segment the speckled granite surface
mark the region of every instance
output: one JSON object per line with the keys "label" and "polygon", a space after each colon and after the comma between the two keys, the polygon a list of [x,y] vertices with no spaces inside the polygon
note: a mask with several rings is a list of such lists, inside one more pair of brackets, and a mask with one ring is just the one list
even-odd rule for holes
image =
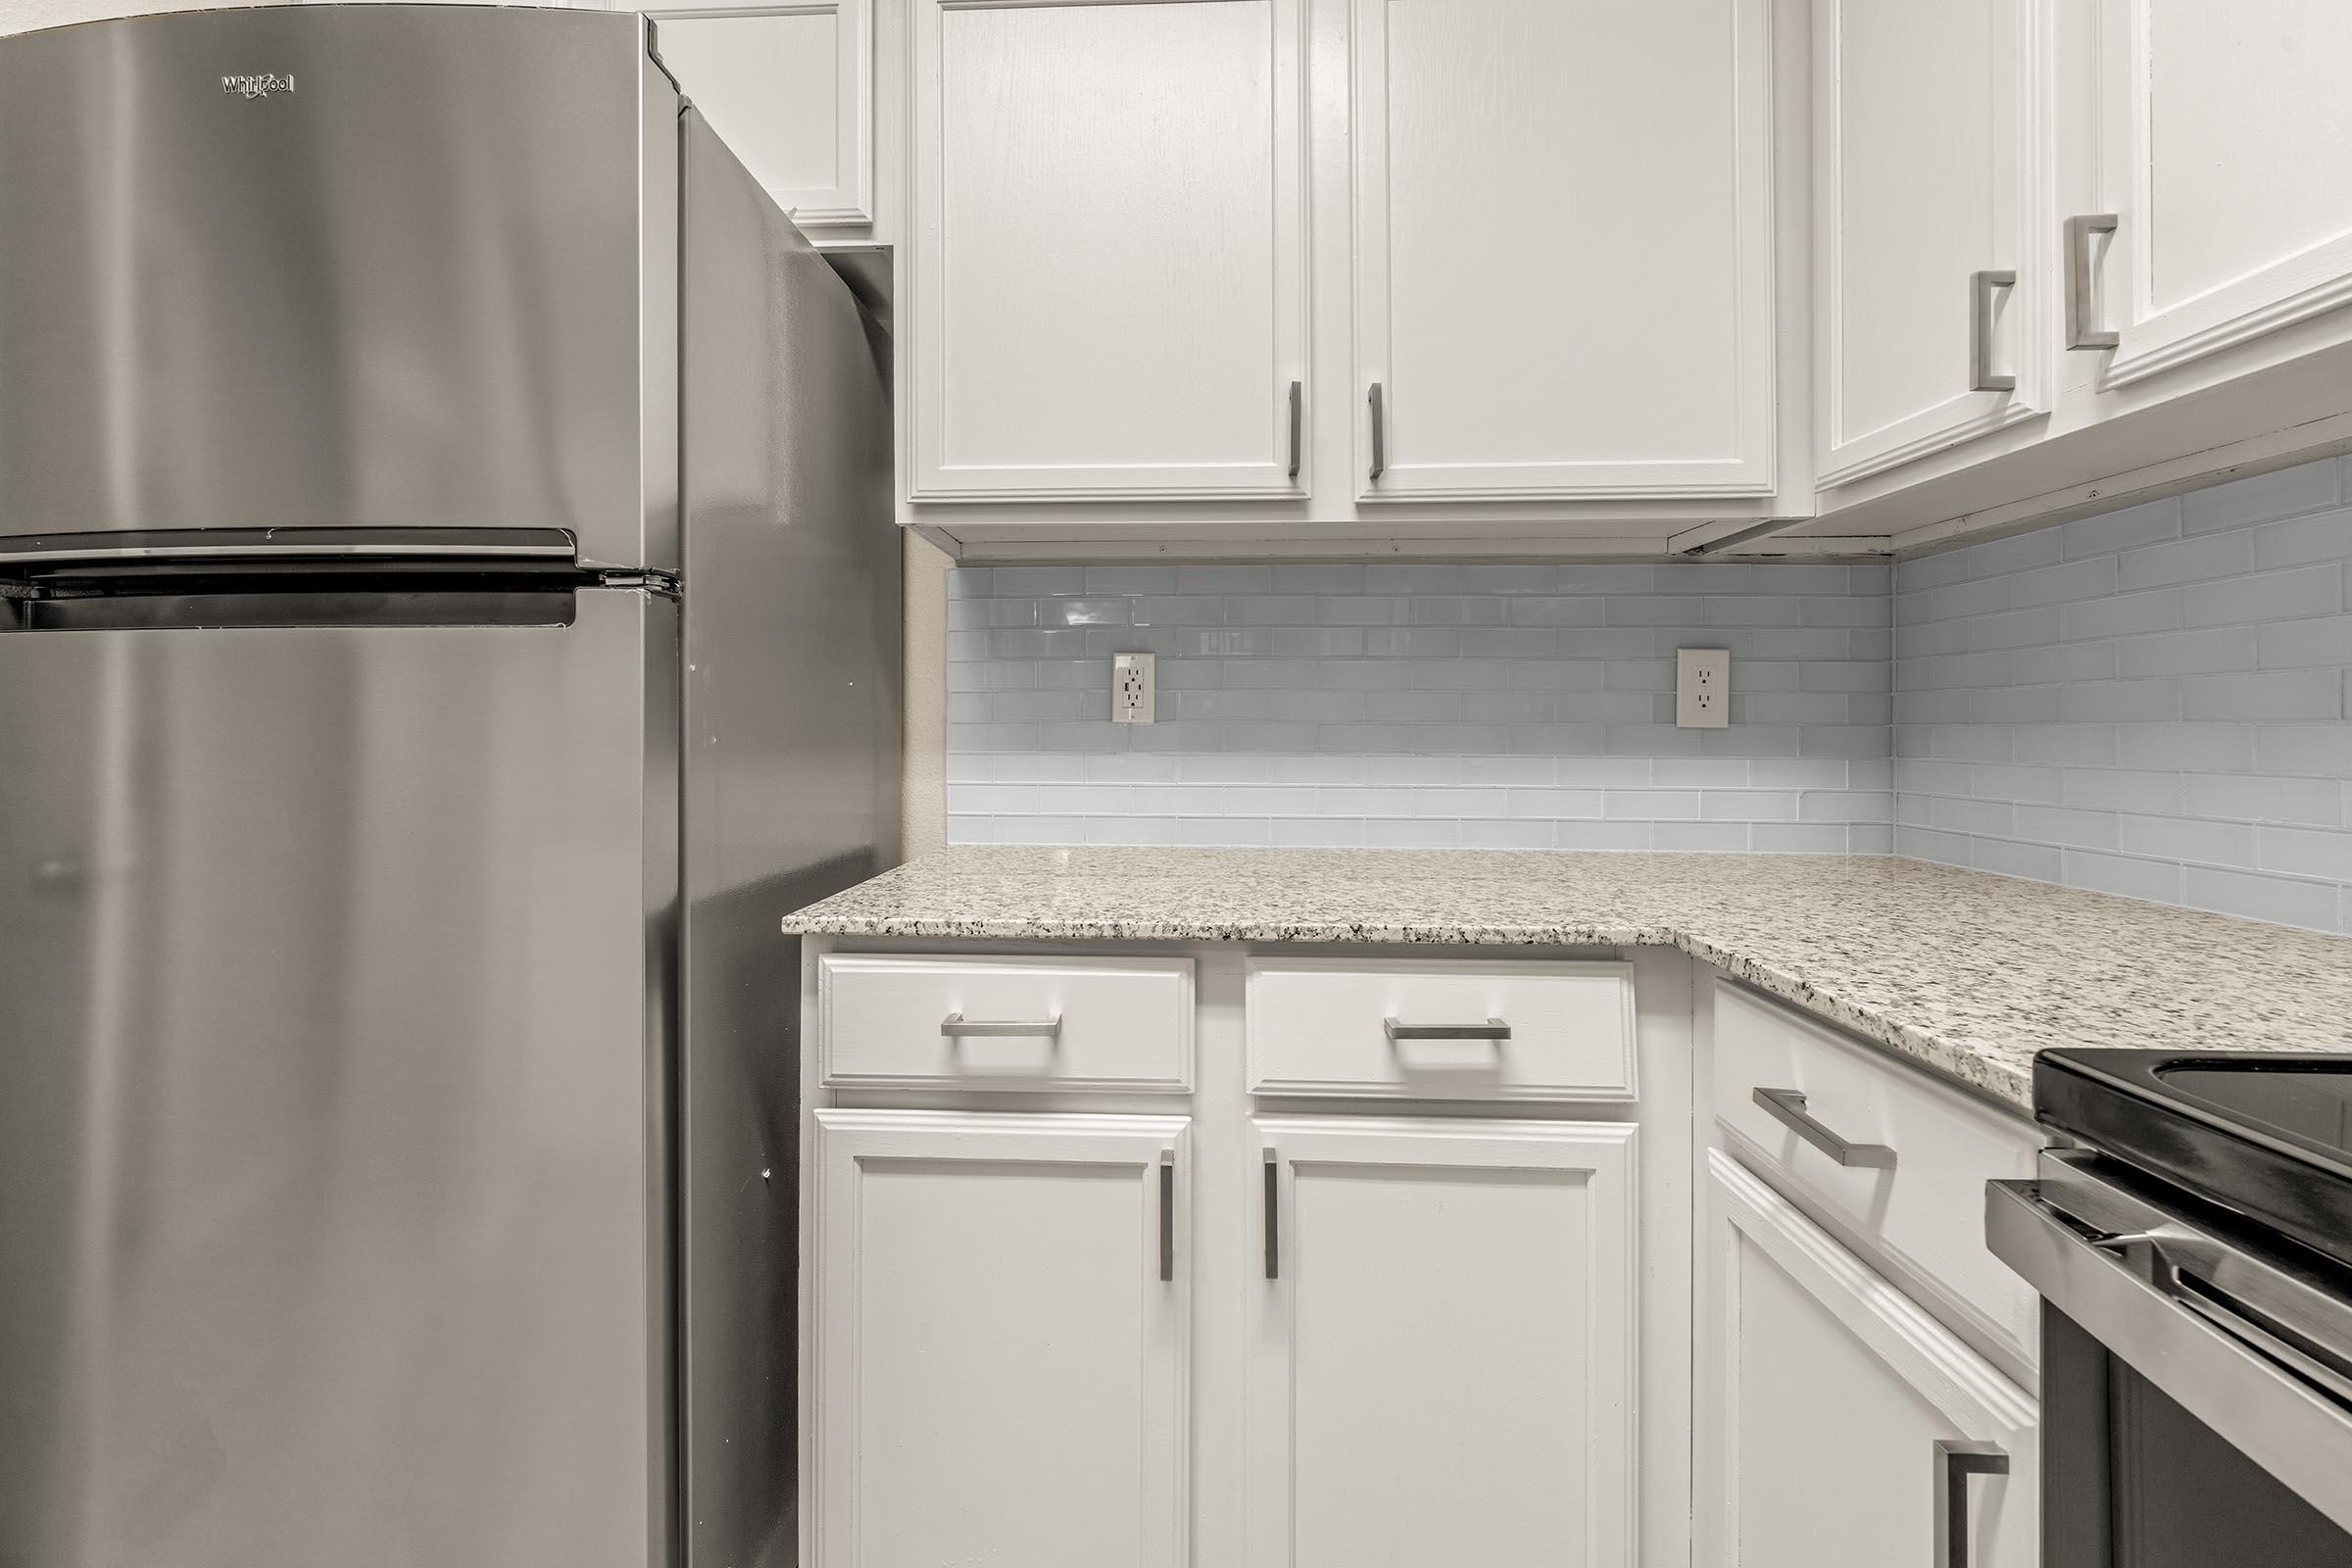
{"label": "speckled granite surface", "polygon": [[1044,941],[1133,940],[1599,946],[1668,945],[2018,1106],[2030,1106],[2030,1061],[2039,1049],[2062,1046],[2170,1047],[2228,1050],[2352,1050],[2352,940],[1899,858],[1809,856],[967,847],[929,856],[787,917],[787,933]]}

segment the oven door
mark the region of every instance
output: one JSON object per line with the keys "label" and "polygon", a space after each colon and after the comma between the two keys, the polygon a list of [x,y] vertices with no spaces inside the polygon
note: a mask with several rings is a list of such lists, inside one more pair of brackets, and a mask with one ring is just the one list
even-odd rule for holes
{"label": "oven door", "polygon": [[2197,1568],[2256,1560],[2271,1568],[2352,1568],[2352,1302],[2324,1266],[2261,1247],[2219,1215],[2187,1213],[2161,1189],[2096,1154],[2045,1153],[2038,1181],[1991,1183],[1987,1199],[1988,1245],[2042,1294],[2043,1568]]}

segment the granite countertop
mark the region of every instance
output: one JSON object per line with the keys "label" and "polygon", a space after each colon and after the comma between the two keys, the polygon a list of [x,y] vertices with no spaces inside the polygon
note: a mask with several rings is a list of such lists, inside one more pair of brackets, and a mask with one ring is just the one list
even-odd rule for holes
{"label": "granite countertop", "polygon": [[2235,1051],[2352,1050],[2352,939],[1900,858],[1817,856],[1533,852],[969,847],[930,855],[788,916],[787,934],[1035,941],[1126,940],[1548,946],[1670,946],[2001,1100],[2031,1108],[2031,1062],[2037,1050],[2059,1046],[2168,1047]]}

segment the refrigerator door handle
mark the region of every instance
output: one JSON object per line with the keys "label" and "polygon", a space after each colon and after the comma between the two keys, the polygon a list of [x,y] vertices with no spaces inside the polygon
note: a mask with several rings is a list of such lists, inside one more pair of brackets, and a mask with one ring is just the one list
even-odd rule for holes
{"label": "refrigerator door handle", "polygon": [[143,562],[200,564],[209,561],[299,560],[482,560],[576,563],[577,541],[568,529],[548,527],[473,528],[411,527],[297,527],[273,528],[117,530],[0,536],[0,571],[19,572],[78,564]]}

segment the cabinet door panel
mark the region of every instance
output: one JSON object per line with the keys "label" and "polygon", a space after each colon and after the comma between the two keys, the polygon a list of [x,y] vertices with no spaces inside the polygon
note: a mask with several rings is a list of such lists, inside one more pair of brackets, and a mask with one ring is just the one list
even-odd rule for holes
{"label": "cabinet door panel", "polygon": [[798,0],[790,4],[733,10],[718,8],[668,13],[650,5],[662,57],[711,125],[775,200],[805,231],[873,222],[871,140],[871,0]]}
{"label": "cabinet door panel", "polygon": [[1938,1489],[1949,1486],[1938,1444],[1986,1445],[2006,1455],[2007,1474],[1973,1476],[1945,1498],[1968,1511],[1969,1561],[1951,1568],[2032,1568],[2038,1561],[2036,1407],[2034,1400],[1728,1154],[1710,1152],[1701,1332],[1696,1560],[1706,1568],[1781,1568],[1793,1563],[1838,1568],[1937,1563]]}
{"label": "cabinet door panel", "polygon": [[[816,1120],[818,1516],[814,1561],[824,1568],[894,1568],[932,1563],[1019,1563],[1025,1568],[1179,1568],[1187,1554],[1186,1297],[1182,1118],[816,1110]],[[1162,1224],[1167,1223],[1176,1265],[1161,1279]]]}
{"label": "cabinet door panel", "polygon": [[912,297],[915,499],[1293,495],[1289,385],[1304,375],[1299,0],[916,0]]}
{"label": "cabinet door panel", "polygon": [[[2037,0],[1815,0],[1816,258],[1819,465],[1825,486],[1861,477],[2044,411],[2049,343],[2043,320],[2041,195],[2049,154],[2042,104],[2047,42]],[[1987,369],[2017,378],[2012,390],[1975,390],[1972,339],[1983,333]],[[2010,270],[2019,282],[1978,291],[1971,279],[1977,270]]]}
{"label": "cabinet door panel", "polygon": [[2105,325],[2120,333],[2103,383],[2121,386],[2352,302],[2352,96],[2343,91],[2344,63],[2352,57],[2352,9],[2334,0],[2246,0],[2221,7],[2204,0],[2107,0],[2100,14],[2104,118],[2101,136],[2102,198],[2122,220],[2101,262]]}
{"label": "cabinet door panel", "polygon": [[1370,478],[1371,421],[1365,386],[1354,387],[1362,497],[1519,498],[1761,494],[1771,489],[1773,281],[1768,7],[1763,0],[1660,0],[1637,6],[1594,0],[1355,0],[1356,345],[1360,380],[1382,385],[1384,472]]}
{"label": "cabinet door panel", "polygon": [[1369,1562],[1477,1562],[1489,1568],[1619,1568],[1633,1559],[1635,1421],[1634,1128],[1621,1124],[1328,1118],[1256,1120],[1275,1172],[1277,1279],[1253,1279],[1255,1331],[1250,1383],[1250,1561],[1262,1568],[1350,1568]]}

